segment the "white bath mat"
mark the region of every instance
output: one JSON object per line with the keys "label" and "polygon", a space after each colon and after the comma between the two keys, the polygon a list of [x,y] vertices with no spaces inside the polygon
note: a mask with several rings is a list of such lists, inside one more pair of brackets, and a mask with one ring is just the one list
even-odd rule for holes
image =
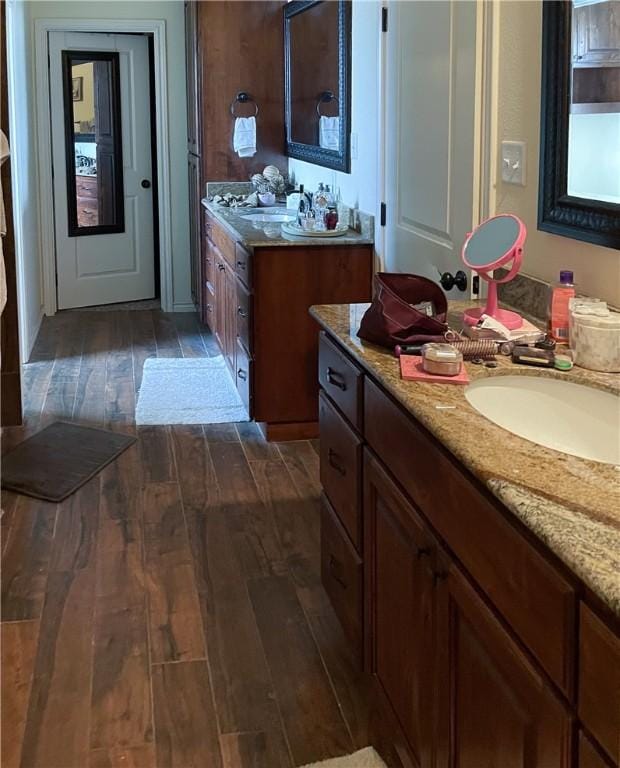
{"label": "white bath mat", "polygon": [[337,758],[330,759],[302,767],[304,768],[386,768],[385,764],[374,749],[371,747],[367,747],[352,754]]}
{"label": "white bath mat", "polygon": [[136,408],[136,425],[206,424],[248,421],[248,416],[223,356],[208,358],[148,358],[144,364],[142,382]]}

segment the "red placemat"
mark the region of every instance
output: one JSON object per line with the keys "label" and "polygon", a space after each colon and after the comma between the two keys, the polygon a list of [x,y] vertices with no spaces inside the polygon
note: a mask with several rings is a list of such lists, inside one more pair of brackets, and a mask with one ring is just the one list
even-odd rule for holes
{"label": "red placemat", "polygon": [[400,360],[401,378],[405,380],[433,383],[450,384],[467,384],[470,380],[464,365],[462,363],[460,373],[454,376],[445,376],[427,373],[423,369],[423,360],[421,356],[401,355]]}

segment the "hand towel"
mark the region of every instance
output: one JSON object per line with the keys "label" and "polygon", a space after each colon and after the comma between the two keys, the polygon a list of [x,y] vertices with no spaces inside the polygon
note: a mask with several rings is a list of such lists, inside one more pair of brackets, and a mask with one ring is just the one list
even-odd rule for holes
{"label": "hand towel", "polygon": [[256,120],[254,116],[246,117],[236,118],[234,127],[233,142],[234,151],[241,157],[252,157],[256,152]]}
{"label": "hand towel", "polygon": [[333,117],[321,116],[319,122],[319,143],[320,147],[338,151],[340,148],[340,118],[337,116]]}

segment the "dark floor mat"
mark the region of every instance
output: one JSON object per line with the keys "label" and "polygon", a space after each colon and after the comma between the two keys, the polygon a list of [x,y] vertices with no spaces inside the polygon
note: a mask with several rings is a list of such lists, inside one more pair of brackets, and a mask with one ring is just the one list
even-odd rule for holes
{"label": "dark floor mat", "polygon": [[2,458],[1,473],[1,483],[3,488],[22,494],[58,503],[73,493],[136,441],[135,436],[63,422],[56,422],[26,440]]}

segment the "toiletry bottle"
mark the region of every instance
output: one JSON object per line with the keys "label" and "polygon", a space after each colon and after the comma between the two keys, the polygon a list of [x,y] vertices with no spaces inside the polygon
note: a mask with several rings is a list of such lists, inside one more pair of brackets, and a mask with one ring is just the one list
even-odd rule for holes
{"label": "toiletry bottle", "polygon": [[318,189],[314,196],[314,205],[316,220],[316,227],[319,229],[325,229],[325,216],[327,209],[327,197],[324,185],[323,183],[319,183]]}
{"label": "toiletry bottle", "polygon": [[560,280],[550,287],[548,311],[548,334],[557,342],[562,342],[567,343],[569,334],[569,303],[570,299],[575,297],[576,290],[573,280],[573,272],[568,270],[562,270],[560,273]]}
{"label": "toiletry bottle", "polygon": [[307,209],[307,202],[306,195],[304,191],[304,185],[300,184],[299,192],[300,196],[299,200],[297,217],[297,221],[300,227],[304,226],[303,225],[303,219],[305,218]]}

